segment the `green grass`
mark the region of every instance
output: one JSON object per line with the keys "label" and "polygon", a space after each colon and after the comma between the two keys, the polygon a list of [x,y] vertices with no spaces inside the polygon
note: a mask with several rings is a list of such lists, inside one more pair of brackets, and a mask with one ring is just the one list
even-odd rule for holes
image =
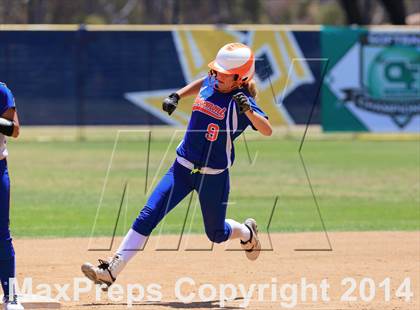
{"label": "green grass", "polygon": [[[302,151],[325,224],[329,231],[406,230],[420,230],[420,146],[418,137],[410,141],[371,141],[355,139],[319,135],[312,139],[310,133]],[[59,130],[54,139],[38,141],[35,136],[9,142],[9,171],[12,181],[12,197],[11,226],[15,237],[51,237],[90,236],[98,207],[114,144],[115,132],[105,131],[88,140],[61,139]],[[258,152],[255,163],[251,166],[242,138],[236,143],[236,162],[231,171],[231,189],[228,216],[240,220],[253,216],[259,221],[262,231],[267,226],[276,196],[278,200],[272,218],[270,231],[320,231],[322,228],[315,203],[297,152],[300,142],[298,138],[279,136],[261,139],[250,133],[248,144],[252,157]],[[112,234],[124,186],[127,181],[128,189],[116,234],[124,234],[148,198],[145,192],[145,179],[147,151],[147,133],[123,133],[116,147],[95,229],[94,235],[108,235]],[[170,134],[159,134],[155,137],[154,132],[151,147],[148,186],[153,189],[152,179],[158,180],[174,160],[174,150],[180,139],[178,134],[170,145]],[[164,233],[179,233],[186,217],[186,232],[204,233],[201,215],[194,196],[190,211],[187,217],[187,207],[189,199],[185,199],[166,219],[158,228]],[[162,170],[157,170],[163,157]]]}

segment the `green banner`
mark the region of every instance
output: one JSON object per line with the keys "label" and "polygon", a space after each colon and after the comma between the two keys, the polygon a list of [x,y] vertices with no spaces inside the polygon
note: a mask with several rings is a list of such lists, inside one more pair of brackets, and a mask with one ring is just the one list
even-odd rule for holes
{"label": "green banner", "polygon": [[349,28],[325,27],[321,34],[322,56],[328,60],[328,68],[323,82],[322,97],[322,126],[325,131],[360,131],[383,132],[420,132],[420,31],[405,30],[373,31],[363,28]]}

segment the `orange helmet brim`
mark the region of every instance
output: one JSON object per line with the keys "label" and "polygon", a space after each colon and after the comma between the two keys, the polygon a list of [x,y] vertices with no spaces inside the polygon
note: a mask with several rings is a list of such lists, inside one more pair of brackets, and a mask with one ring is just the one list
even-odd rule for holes
{"label": "orange helmet brim", "polygon": [[212,60],[208,65],[209,68],[215,71],[225,74],[235,74],[234,72],[227,70],[223,68],[219,65],[217,63],[215,60]]}

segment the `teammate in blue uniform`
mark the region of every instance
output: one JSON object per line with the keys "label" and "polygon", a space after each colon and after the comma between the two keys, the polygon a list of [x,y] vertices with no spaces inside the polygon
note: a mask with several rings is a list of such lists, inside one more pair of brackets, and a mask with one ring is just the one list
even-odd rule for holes
{"label": "teammate in blue uniform", "polygon": [[11,310],[19,310],[23,308],[18,301],[14,293],[14,289],[9,286],[10,278],[15,278],[15,254],[9,227],[10,191],[10,182],[7,165],[7,160],[8,152],[6,146],[6,136],[11,136],[15,138],[19,135],[19,122],[14,100],[12,93],[5,84],[0,82],[0,278],[4,296],[3,301],[4,305],[4,309]]}
{"label": "teammate in blue uniform", "polygon": [[254,57],[250,48],[240,43],[232,43],[226,45],[219,50],[215,60],[209,64],[210,70],[209,75],[190,84],[165,99],[162,108],[170,115],[174,112],[180,99],[192,95],[197,95],[192,107],[192,112],[187,131],[177,150],[176,160],[154,190],[114,256],[108,261],[100,260],[99,267],[86,262],[82,267],[82,272],[95,283],[105,284],[105,289],[112,284],[127,263],[144,244],[147,238],[162,219],[169,212],[184,198],[194,190],[197,191],[200,203],[207,237],[213,242],[220,243],[232,239],[239,238],[247,257],[251,260],[257,259],[261,249],[258,237],[257,225],[254,219],[247,219],[243,224],[226,218],[226,211],[230,187],[229,170],[235,160],[234,140],[249,126],[267,136],[271,135],[272,129],[267,116],[258,106],[255,100],[256,94],[255,84],[252,79],[255,69]]}

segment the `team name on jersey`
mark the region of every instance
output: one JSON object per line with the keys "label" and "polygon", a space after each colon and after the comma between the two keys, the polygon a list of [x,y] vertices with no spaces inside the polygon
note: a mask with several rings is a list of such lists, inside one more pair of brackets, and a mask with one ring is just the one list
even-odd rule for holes
{"label": "team name on jersey", "polygon": [[192,111],[198,111],[208,115],[216,119],[221,120],[225,118],[225,116],[226,108],[222,108],[217,105],[203,99],[199,97],[197,97],[193,105]]}

